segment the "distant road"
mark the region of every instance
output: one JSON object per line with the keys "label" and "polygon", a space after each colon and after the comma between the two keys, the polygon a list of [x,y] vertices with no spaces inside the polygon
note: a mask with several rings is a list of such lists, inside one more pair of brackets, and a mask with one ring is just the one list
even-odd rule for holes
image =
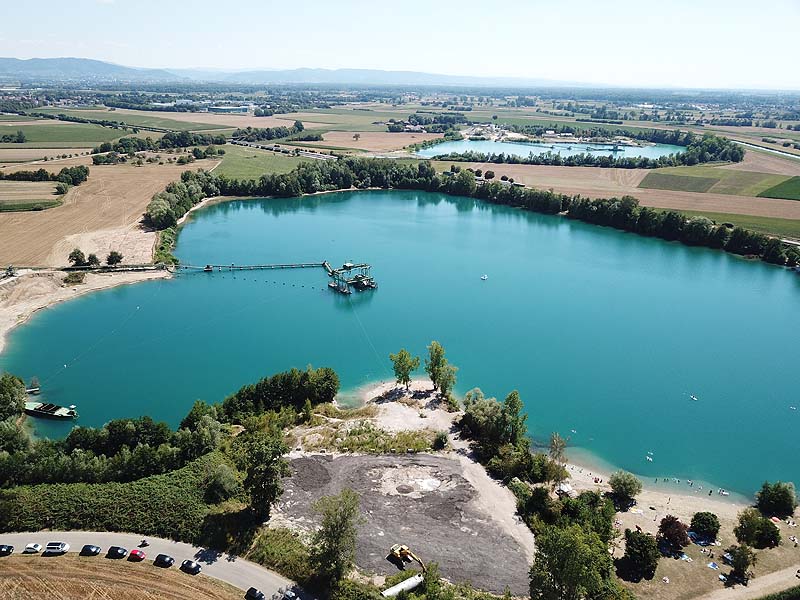
{"label": "distant road", "polygon": [[[202,573],[218,579],[244,590],[252,586],[258,588],[268,597],[277,592],[279,588],[288,588],[294,586],[293,582],[267,569],[247,560],[184,543],[159,538],[147,537],[149,547],[143,548],[147,555],[147,560],[152,560],[159,553],[167,554],[175,558],[175,564],[172,568],[177,570],[184,559],[193,559],[202,565]],[[70,544],[70,552],[80,552],[83,545],[90,544],[100,546],[103,550],[96,560],[103,560],[109,546],[118,545],[130,550],[137,548],[143,536],[122,533],[92,532],[72,531],[74,532],[45,532],[0,534],[0,543],[13,545],[15,554],[21,553],[28,543],[39,543],[44,546],[51,541],[62,541]]]}

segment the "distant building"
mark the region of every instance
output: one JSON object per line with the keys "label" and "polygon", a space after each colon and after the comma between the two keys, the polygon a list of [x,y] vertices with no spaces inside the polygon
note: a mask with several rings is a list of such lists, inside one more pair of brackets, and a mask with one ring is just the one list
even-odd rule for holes
{"label": "distant building", "polygon": [[207,108],[209,112],[218,113],[228,113],[226,114],[235,113],[247,113],[250,107],[246,106],[211,106]]}

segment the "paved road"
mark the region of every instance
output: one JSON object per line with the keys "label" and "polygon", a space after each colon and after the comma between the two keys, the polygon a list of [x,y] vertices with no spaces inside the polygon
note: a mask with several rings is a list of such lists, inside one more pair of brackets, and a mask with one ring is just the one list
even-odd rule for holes
{"label": "paved road", "polygon": [[[268,597],[277,592],[279,588],[291,588],[295,583],[265,568],[246,560],[183,543],[159,538],[147,537],[150,545],[143,549],[147,555],[147,559],[152,560],[158,553],[165,553],[175,558],[175,569],[185,559],[194,559],[202,565],[202,573],[226,582],[243,590],[252,586],[261,590]],[[131,550],[137,547],[143,536],[120,533],[72,531],[74,532],[47,532],[0,534],[0,544],[13,544],[15,554],[21,553],[26,544],[36,542],[45,546],[48,541],[61,541],[69,543],[71,552],[79,552],[84,544],[99,545],[103,550],[97,560],[104,560],[105,551],[112,545],[118,545]]]}

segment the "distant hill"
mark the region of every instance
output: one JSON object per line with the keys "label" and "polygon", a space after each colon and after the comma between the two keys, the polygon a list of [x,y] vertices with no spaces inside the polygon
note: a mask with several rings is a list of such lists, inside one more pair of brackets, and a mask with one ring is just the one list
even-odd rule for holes
{"label": "distant hill", "polygon": [[91,80],[112,81],[175,81],[184,78],[162,69],[141,69],[123,66],[96,60],[81,58],[36,58],[24,60],[13,58],[0,58],[0,78],[13,78],[25,81],[39,81],[43,80],[60,81],[78,80],[83,81]]}

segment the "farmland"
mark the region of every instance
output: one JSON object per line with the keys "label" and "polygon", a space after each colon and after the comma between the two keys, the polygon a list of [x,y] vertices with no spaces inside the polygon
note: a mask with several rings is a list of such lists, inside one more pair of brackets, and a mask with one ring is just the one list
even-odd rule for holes
{"label": "farmland", "polygon": [[407,146],[431,139],[441,138],[443,134],[371,132],[371,131],[359,133],[359,140],[354,139],[354,134],[346,131],[332,131],[323,134],[323,141],[302,143],[302,145],[312,147],[337,149],[342,148],[373,152],[388,152],[400,150]]}
{"label": "farmland", "polygon": [[43,148],[71,148],[84,143],[91,145],[113,140],[129,134],[123,130],[104,127],[92,124],[60,122],[53,122],[45,120],[35,124],[25,125],[6,125],[0,124],[0,136],[14,134],[20,129],[26,137],[26,142],[22,144],[12,143],[0,144],[0,148],[36,147]]}
{"label": "farmland", "polygon": [[38,111],[54,114],[64,114],[70,116],[88,119],[119,121],[133,127],[141,126],[168,129],[178,131],[189,131],[222,129],[231,127],[221,124],[196,122],[189,120],[197,113],[181,113],[125,110],[121,109],[109,110],[72,110],[51,108]]}
{"label": "farmland", "polygon": [[795,200],[800,200],[800,177],[795,176],[759,193],[759,197],[778,198],[785,198]]}
{"label": "farmland", "polygon": [[707,192],[720,180],[715,178],[690,176],[657,172],[652,172],[647,174],[639,185],[640,188],[695,192]]}
{"label": "farmland", "polygon": [[[199,600],[232,600],[241,598],[242,592],[225,583],[202,575],[192,578],[174,569],[161,569],[146,561],[137,564],[129,561],[111,561],[107,559],[68,555],[56,558],[45,558],[38,556],[16,556],[5,558],[0,562],[0,596],[8,600],[22,600],[30,598],[45,597],[55,600],[70,600],[74,598],[113,598],[117,600],[141,599],[146,600],[176,600],[189,597]],[[55,566],[53,560],[58,562],[57,568],[46,568],[42,563]]]}
{"label": "farmland", "polygon": [[765,234],[796,239],[800,239],[800,219],[786,219],[767,217],[752,216],[728,213],[681,210],[680,212],[688,216],[704,216],[717,223],[730,223],[736,226],[745,228]]}
{"label": "farmland", "polygon": [[225,153],[219,166],[214,169],[214,174],[223,175],[236,179],[256,179],[267,172],[285,173],[290,171],[305,159],[252,148],[227,144],[225,148]]}
{"label": "farmland", "polygon": [[56,184],[52,182],[32,182],[0,181],[0,212],[9,211],[41,209],[59,205],[61,202],[55,194]]}
{"label": "farmland", "polygon": [[[46,159],[50,160],[63,155],[75,155],[87,153],[92,149],[89,147],[75,147],[53,148],[49,149],[43,148],[23,147],[19,148],[13,147],[0,148],[0,168],[5,165],[16,163],[35,161]],[[21,146],[21,144],[16,144],[13,146]]]}
{"label": "farmland", "polygon": [[[725,169],[716,166],[693,166],[689,167],[672,167],[655,170],[648,174],[640,184],[641,188],[697,192],[708,192],[746,196],[757,196],[762,192],[787,180],[790,176],[739,170]],[[769,196],[777,198],[786,196]]]}

